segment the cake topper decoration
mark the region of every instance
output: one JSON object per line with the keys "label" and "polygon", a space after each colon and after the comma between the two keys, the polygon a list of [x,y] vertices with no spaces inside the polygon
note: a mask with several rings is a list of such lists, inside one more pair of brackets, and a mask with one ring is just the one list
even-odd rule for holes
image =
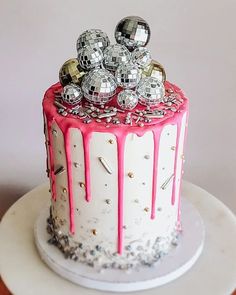
{"label": "cake topper decoration", "polygon": [[138,103],[138,97],[135,91],[134,91],[127,89],[120,92],[117,97],[117,102],[119,106],[123,109],[127,110],[131,110],[135,108]]}
{"label": "cake topper decoration", "polygon": [[141,76],[141,72],[138,66],[135,64],[131,62],[129,63],[123,64],[119,66],[115,74],[115,77],[118,85],[124,88],[132,88],[136,87],[140,80]]}
{"label": "cake topper decoration", "polygon": [[62,100],[66,103],[70,105],[74,105],[80,102],[83,96],[83,95],[82,91],[80,87],[74,84],[69,84],[64,87],[62,94]]}
{"label": "cake topper decoration", "polygon": [[67,60],[62,66],[59,72],[59,77],[60,83],[64,86],[70,83],[72,83],[80,85],[82,80],[82,78],[85,74],[85,72],[84,70],[80,68],[78,60],[76,58],[72,58],[72,59]]}
{"label": "cake topper decoration", "polygon": [[154,77],[158,79],[159,81],[164,82],[166,81],[166,74],[164,69],[162,65],[156,61],[154,60],[152,60],[149,65],[145,67],[142,71],[142,77]]}
{"label": "cake topper decoration", "polygon": [[77,41],[77,46],[76,44],[77,50],[78,51],[85,46],[90,46],[93,48],[99,48],[103,51],[110,43],[109,39],[106,33],[98,29],[89,29],[91,30],[87,30],[80,35]]}
{"label": "cake topper decoration", "polygon": [[103,58],[103,54],[100,48],[93,47],[89,46],[85,46],[78,51],[78,59],[81,67],[86,70],[89,70],[100,66],[102,62]]}
{"label": "cake topper decoration", "polygon": [[82,84],[82,89],[84,93],[84,97],[90,102],[91,102],[95,104],[103,104],[108,102],[112,97],[115,94],[117,86],[114,77],[110,72],[105,69],[95,69],[91,71],[85,76],[85,77]]}
{"label": "cake topper decoration", "polygon": [[133,62],[139,66],[140,68],[144,68],[148,66],[151,62],[152,60],[150,51],[145,47],[137,47],[132,53],[132,58]]}
{"label": "cake topper decoration", "polygon": [[104,52],[104,65],[106,69],[110,71],[115,72],[119,65],[125,63],[129,62],[131,58],[130,52],[128,50],[125,46],[119,44],[115,44],[107,47]]}
{"label": "cake topper decoration", "polygon": [[147,45],[149,41],[151,32],[150,33],[150,28],[147,22],[143,19],[137,16],[130,16],[123,18],[117,25],[115,31],[115,38],[117,42],[118,43],[124,45],[131,51],[138,47]]}

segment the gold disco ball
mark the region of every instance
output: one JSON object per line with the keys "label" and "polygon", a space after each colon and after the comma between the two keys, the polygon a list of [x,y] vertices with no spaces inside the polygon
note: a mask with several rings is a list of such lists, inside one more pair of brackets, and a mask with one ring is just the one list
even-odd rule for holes
{"label": "gold disco ball", "polygon": [[73,83],[79,85],[81,84],[82,79],[85,74],[85,71],[82,69],[81,68],[77,59],[76,58],[72,58],[72,59],[67,60],[62,66],[59,72],[59,77],[60,83],[64,86],[68,85],[69,83]]}
{"label": "gold disco ball", "polygon": [[156,61],[154,60],[152,60],[150,64],[142,70],[142,76],[143,78],[148,77],[152,77],[156,78],[163,83],[166,81],[166,74],[164,69],[162,65]]}

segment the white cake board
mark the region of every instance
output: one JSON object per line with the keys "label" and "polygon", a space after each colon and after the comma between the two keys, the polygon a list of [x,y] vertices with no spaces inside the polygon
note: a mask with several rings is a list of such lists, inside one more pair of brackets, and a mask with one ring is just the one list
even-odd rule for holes
{"label": "white cake board", "polygon": [[[36,188],[17,201],[8,211],[5,215],[0,225],[0,270],[2,278],[10,291],[16,295],[76,295],[80,294],[87,295],[101,295],[105,292],[90,289],[82,287],[60,277],[43,263],[34,244],[34,240],[33,227],[40,211],[48,205],[50,197],[45,184]],[[192,184],[184,182],[183,187],[183,194],[197,209],[202,217],[204,222],[206,233],[204,247],[203,251],[198,260],[190,270],[176,280],[159,287],[144,291],[135,292],[132,294],[163,295],[176,295],[189,294],[193,295],[206,294],[223,295],[232,293],[236,285],[236,218],[227,207],[207,192]],[[105,294],[113,294],[109,292]]]}
{"label": "white cake board", "polygon": [[102,273],[84,264],[67,259],[65,259],[63,255],[55,246],[51,245],[47,242],[50,236],[46,231],[47,222],[46,221],[49,215],[49,207],[44,208],[40,213],[35,225],[35,241],[41,257],[50,268],[63,277],[77,284],[87,287],[104,291],[123,292],[138,291],[148,289],[165,284],[179,277],[192,267],[201,253],[203,248],[205,232],[202,220],[198,212],[189,201],[183,198],[181,215],[183,232],[179,240],[179,245],[152,267],[143,266],[138,270],[133,270],[129,272],[113,269],[106,270]]}

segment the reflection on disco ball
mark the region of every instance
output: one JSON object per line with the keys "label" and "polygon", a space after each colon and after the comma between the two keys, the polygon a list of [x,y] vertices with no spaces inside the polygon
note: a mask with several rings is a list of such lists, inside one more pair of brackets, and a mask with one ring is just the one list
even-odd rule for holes
{"label": "reflection on disco ball", "polygon": [[90,102],[96,104],[102,104],[107,103],[110,99],[111,101],[112,96],[115,95],[117,86],[113,75],[108,71],[105,69],[94,69],[89,72],[85,77],[82,83],[82,88],[84,95],[85,98]]}
{"label": "reflection on disco ball", "polygon": [[123,109],[127,110],[131,110],[136,107],[136,106],[138,103],[138,97],[135,91],[127,89],[125,89],[118,94],[117,99],[117,104]]}
{"label": "reflection on disco ball", "polygon": [[80,35],[77,41],[77,46],[76,44],[77,50],[78,51],[85,46],[90,46],[93,48],[99,48],[103,51],[110,43],[109,39],[106,33],[98,29],[89,29],[91,30],[87,30]]}
{"label": "reflection on disco ball", "polygon": [[83,76],[85,75],[85,71],[84,70],[80,68],[78,60],[76,58],[72,58],[72,59],[67,60],[62,66],[59,72],[59,77],[60,83],[64,86],[70,83],[72,83],[80,85]]}
{"label": "reflection on disco ball", "polygon": [[130,16],[123,18],[117,25],[115,31],[115,38],[117,42],[117,43],[121,44],[125,46],[131,51],[138,47],[142,46],[146,46],[148,44],[150,37],[150,30],[149,26],[145,20],[139,17],[135,16]]}
{"label": "reflection on disco ball", "polygon": [[149,50],[145,47],[138,47],[140,48],[136,48],[132,53],[132,58],[133,62],[137,64],[140,68],[144,68],[148,66],[151,62],[152,61],[151,56],[151,54]]}
{"label": "reflection on disco ball", "polygon": [[115,72],[118,66],[121,64],[129,62],[131,58],[130,53],[126,47],[122,45],[118,44],[114,44],[107,47],[104,52],[104,60],[103,62],[106,69],[111,71]]}
{"label": "reflection on disco ball", "polygon": [[62,96],[62,100],[66,103],[70,105],[74,105],[80,102],[83,96],[83,95],[82,91],[80,87],[76,85],[71,83],[71,84],[66,85],[63,89]]}
{"label": "reflection on disco ball", "polygon": [[161,102],[165,94],[165,89],[163,83],[161,82],[157,79],[153,77],[148,77],[141,79],[141,80],[136,89],[137,94],[139,97],[139,101],[140,103],[145,105],[152,106],[157,104]]}
{"label": "reflection on disco ball", "polygon": [[78,51],[78,59],[81,67],[87,70],[89,70],[93,68],[98,67],[101,65],[103,58],[103,54],[100,48],[93,48],[89,46],[85,46]]}
{"label": "reflection on disco ball", "polygon": [[124,88],[133,88],[137,86],[141,77],[141,72],[139,68],[136,64],[130,63],[126,63],[128,64],[123,64],[118,67],[116,72],[115,74],[116,80],[118,85]]}
{"label": "reflection on disco ball", "polygon": [[150,64],[142,70],[142,77],[154,77],[158,79],[160,81],[164,83],[166,80],[166,74],[164,69],[162,65],[156,61],[154,60],[152,60]]}

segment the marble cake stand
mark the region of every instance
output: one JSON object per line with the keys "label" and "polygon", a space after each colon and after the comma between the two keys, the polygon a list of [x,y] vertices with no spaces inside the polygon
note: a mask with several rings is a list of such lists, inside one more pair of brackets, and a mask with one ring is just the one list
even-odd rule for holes
{"label": "marble cake stand", "polygon": [[[72,295],[77,294],[104,294],[104,292],[85,288],[74,284],[62,278],[48,268],[42,261],[39,256],[35,246],[33,229],[36,220],[43,208],[48,205],[49,196],[47,192],[47,186],[43,185],[38,187],[16,202],[8,211],[1,222],[0,229],[0,235],[1,239],[0,248],[0,266],[1,276],[11,292],[16,295],[37,295],[41,294],[60,295],[68,294]],[[234,290],[236,283],[236,242],[235,238],[236,234],[236,218],[227,207],[205,191],[196,186],[189,183],[185,182],[183,186],[183,194],[188,201],[185,204],[190,211],[196,207],[203,219],[206,232],[204,247],[201,255],[201,244],[195,253],[195,257],[190,266],[199,258],[195,264],[186,274],[166,285],[148,290],[139,292],[137,294],[156,294],[158,289],[159,295],[176,294],[223,294],[229,294]],[[179,248],[177,247],[176,251],[181,250],[181,243]],[[193,204],[192,208],[188,200]],[[41,222],[39,217],[38,224]],[[199,229],[202,228],[199,223]],[[38,237],[42,237],[39,233]]]}

